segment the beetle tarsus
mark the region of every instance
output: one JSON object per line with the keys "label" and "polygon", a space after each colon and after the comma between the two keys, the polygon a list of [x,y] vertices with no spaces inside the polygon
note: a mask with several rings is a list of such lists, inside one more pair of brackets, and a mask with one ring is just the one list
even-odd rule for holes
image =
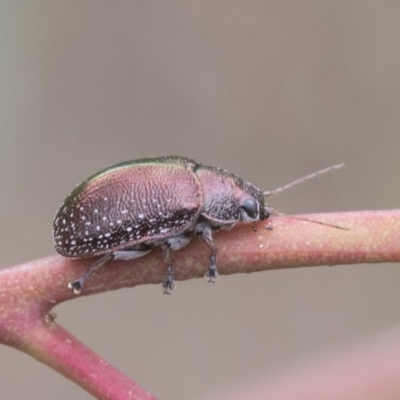
{"label": "beetle tarsus", "polygon": [[216,263],[216,254],[212,254],[210,258],[211,263],[205,275],[206,278],[208,278],[208,282],[215,283],[219,276]]}
{"label": "beetle tarsus", "polygon": [[175,289],[175,282],[173,278],[173,267],[171,266],[169,266],[167,270],[167,275],[162,285],[164,290],[163,293],[164,294],[170,295],[171,293],[169,292]]}
{"label": "beetle tarsus", "polygon": [[96,270],[97,265],[94,265],[90,268],[78,279],[69,283],[68,287],[75,295],[79,295],[81,292],[86,281]]}
{"label": "beetle tarsus", "polygon": [[74,281],[69,283],[68,286],[68,287],[75,295],[79,295],[81,293],[84,283],[86,279],[83,276],[77,280]]}
{"label": "beetle tarsus", "polygon": [[214,264],[209,267],[205,275],[206,278],[208,278],[208,282],[215,283],[219,276],[219,274],[216,265]]}

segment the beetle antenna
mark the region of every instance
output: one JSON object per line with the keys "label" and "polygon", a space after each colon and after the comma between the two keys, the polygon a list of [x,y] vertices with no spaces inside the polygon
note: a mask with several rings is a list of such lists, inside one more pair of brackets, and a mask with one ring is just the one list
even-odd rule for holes
{"label": "beetle antenna", "polygon": [[333,172],[338,170],[344,168],[345,164],[341,163],[318,171],[303,177],[283,186],[271,191],[267,191],[263,193],[265,197],[270,197],[268,196],[276,195],[292,187],[305,182],[319,176],[329,172]]}
{"label": "beetle antenna", "polygon": [[316,220],[314,220],[306,218],[294,216],[283,213],[280,212],[274,209],[269,208],[269,212],[274,215],[281,216],[283,216],[287,218],[313,223],[334,228],[348,231],[349,229],[350,228],[346,228],[339,225],[331,224]]}

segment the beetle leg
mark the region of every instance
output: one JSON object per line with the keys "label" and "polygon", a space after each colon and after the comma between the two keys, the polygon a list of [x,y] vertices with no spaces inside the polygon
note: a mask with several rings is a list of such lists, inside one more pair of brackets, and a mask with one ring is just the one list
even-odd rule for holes
{"label": "beetle leg", "polygon": [[92,275],[103,267],[107,261],[111,260],[115,257],[113,253],[109,253],[95,262],[80,278],[68,284],[68,288],[76,295],[80,294],[83,288],[84,284],[90,277]]}
{"label": "beetle leg", "polygon": [[150,249],[135,250],[133,249],[120,250],[109,253],[95,262],[80,278],[68,284],[68,288],[72,290],[73,293],[77,295],[81,293],[85,282],[90,278],[90,276],[97,272],[104,267],[107,261],[114,260],[131,260],[143,256],[152,250]]}
{"label": "beetle leg", "polygon": [[195,233],[202,239],[211,251],[210,260],[210,265],[205,275],[209,279],[208,282],[214,283],[219,276],[216,263],[217,261],[217,247],[212,239],[212,229],[209,223],[205,222],[199,222],[196,227]]}
{"label": "beetle leg", "polygon": [[163,294],[170,294],[170,290],[174,290],[175,288],[175,283],[173,277],[173,262],[174,258],[172,253],[171,250],[169,242],[165,242],[162,247],[163,247],[164,253],[164,261],[167,265],[167,275],[164,281],[162,286],[164,290]]}

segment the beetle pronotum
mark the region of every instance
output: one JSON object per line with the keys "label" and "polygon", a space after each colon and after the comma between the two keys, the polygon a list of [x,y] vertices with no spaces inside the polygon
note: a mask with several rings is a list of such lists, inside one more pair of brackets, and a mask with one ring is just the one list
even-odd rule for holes
{"label": "beetle pronotum", "polygon": [[73,258],[85,258],[101,256],[79,279],[70,283],[69,288],[76,294],[80,293],[86,280],[109,261],[118,259],[129,260],[143,256],[149,252],[156,246],[161,246],[164,251],[164,260],[167,265],[167,276],[163,284],[164,293],[168,293],[175,285],[173,278],[173,258],[171,252],[187,245],[195,235],[203,240],[210,250],[210,263],[206,275],[213,283],[218,276],[217,265],[217,248],[212,239],[212,234],[221,229],[229,229],[239,222],[254,222],[267,219],[272,213],[279,214],[265,203],[264,197],[276,194],[292,186],[321,174],[341,168],[343,164],[330,167],[307,176],[274,191],[262,192],[251,183],[244,180],[224,169],[202,165],[191,159],[177,156],[156,158],[147,158],[121,163],[103,170],[90,177],[76,187],[63,203],[55,216],[53,224],[53,234],[56,251],[63,256]]}

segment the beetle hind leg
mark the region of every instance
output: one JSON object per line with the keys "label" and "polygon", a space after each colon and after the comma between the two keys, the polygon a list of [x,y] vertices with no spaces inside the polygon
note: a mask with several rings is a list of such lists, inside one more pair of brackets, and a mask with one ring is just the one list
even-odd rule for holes
{"label": "beetle hind leg", "polygon": [[113,253],[109,253],[95,262],[80,278],[76,280],[69,283],[68,287],[74,294],[79,295],[81,292],[85,283],[90,277],[92,275],[96,272],[103,268],[106,262],[113,259],[114,258],[114,254]]}
{"label": "beetle hind leg", "polygon": [[196,227],[196,233],[205,243],[211,251],[210,260],[210,265],[205,275],[209,282],[215,283],[219,276],[217,268],[217,248],[216,244],[212,241],[212,229],[209,223],[205,222],[199,222]]}
{"label": "beetle hind leg", "polygon": [[162,294],[171,294],[170,291],[175,289],[175,282],[173,278],[173,260],[174,260],[169,243],[167,242],[163,244],[164,256],[164,261],[167,265],[167,275],[164,281],[162,286],[164,290]]}
{"label": "beetle hind leg", "polygon": [[109,253],[105,255],[94,263],[80,278],[68,284],[68,288],[76,295],[80,294],[86,281],[95,273],[102,269],[108,261],[113,260],[130,260],[141,257],[145,255],[151,251],[151,248],[145,248],[142,247],[138,248],[130,248],[119,250]]}

